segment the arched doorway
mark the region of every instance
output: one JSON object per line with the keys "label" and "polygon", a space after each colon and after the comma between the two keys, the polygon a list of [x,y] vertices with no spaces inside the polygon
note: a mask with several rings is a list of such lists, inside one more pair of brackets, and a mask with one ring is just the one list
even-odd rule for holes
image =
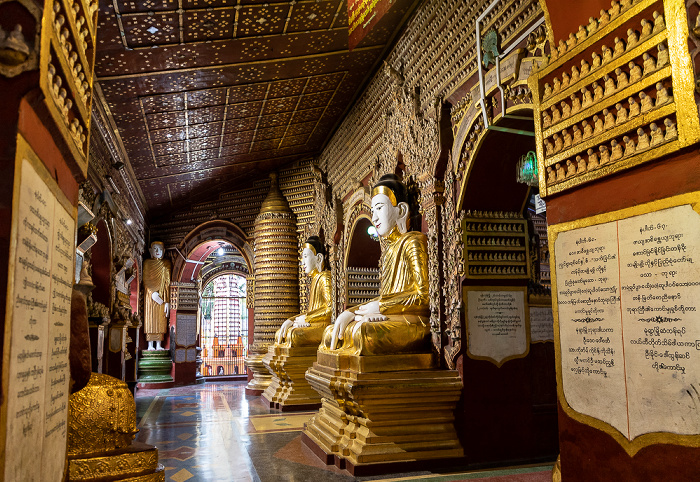
{"label": "arched doorway", "polygon": [[355,223],[350,232],[345,264],[347,280],[347,298],[346,308],[364,303],[379,295],[379,262],[381,254],[381,247],[373,225],[367,213],[356,217]]}

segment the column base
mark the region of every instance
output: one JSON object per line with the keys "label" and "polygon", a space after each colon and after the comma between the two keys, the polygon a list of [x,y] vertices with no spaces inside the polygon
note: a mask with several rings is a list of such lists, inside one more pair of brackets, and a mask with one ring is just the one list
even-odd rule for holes
{"label": "column base", "polygon": [[246,395],[260,395],[269,385],[272,379],[272,377],[262,362],[262,359],[265,353],[249,353],[249,356],[245,360],[245,364],[247,368],[250,368],[253,373],[253,379],[249,381],[248,385],[246,387]]}
{"label": "column base", "polygon": [[421,354],[374,356],[353,356],[319,353],[317,362],[307,371],[306,378],[314,389],[322,395],[322,408],[306,425],[303,438],[308,446],[316,445],[314,452],[327,462],[333,457],[333,463],[355,475],[405,471],[407,464],[418,467],[423,462],[440,460],[457,462],[464,454],[454,427],[454,411],[461,394],[463,385],[457,371],[436,369],[432,354]]}

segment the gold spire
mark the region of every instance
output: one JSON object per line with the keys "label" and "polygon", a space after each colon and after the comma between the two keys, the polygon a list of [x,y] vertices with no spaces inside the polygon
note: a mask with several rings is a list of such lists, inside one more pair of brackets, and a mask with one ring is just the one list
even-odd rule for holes
{"label": "gold spire", "polygon": [[270,191],[262,204],[260,214],[271,212],[291,212],[288,202],[278,187],[277,174],[273,172],[274,173],[270,173]]}

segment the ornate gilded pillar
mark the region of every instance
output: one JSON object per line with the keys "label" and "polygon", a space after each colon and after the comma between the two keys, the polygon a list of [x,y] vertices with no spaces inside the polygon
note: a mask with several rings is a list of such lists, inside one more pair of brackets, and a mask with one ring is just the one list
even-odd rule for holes
{"label": "ornate gilded pillar", "polygon": [[287,201],[279,189],[276,174],[270,173],[271,183],[270,192],[263,202],[260,213],[256,219],[254,231],[255,268],[254,303],[254,325],[253,344],[246,359],[246,365],[252,370],[254,377],[245,389],[247,394],[260,394],[270,383],[272,377],[262,362],[262,358],[267,352],[276,331],[286,319],[297,314],[299,310],[298,265],[298,240],[296,219]]}

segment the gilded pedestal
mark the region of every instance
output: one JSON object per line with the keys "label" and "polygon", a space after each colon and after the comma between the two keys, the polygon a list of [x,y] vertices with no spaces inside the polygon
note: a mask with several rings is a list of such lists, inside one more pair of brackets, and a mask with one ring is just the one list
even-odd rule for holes
{"label": "gilded pedestal", "polygon": [[355,475],[390,471],[405,470],[409,467],[419,467],[423,462],[438,459],[456,459],[464,455],[454,427],[454,410],[459,399],[463,385],[457,371],[435,369],[432,354],[407,354],[376,356],[350,356],[333,353],[318,353],[318,360],[305,374],[310,384],[322,397],[322,408],[307,424],[303,434],[303,441],[330,464],[334,459],[336,464],[347,469]]}
{"label": "gilded pedestal", "polygon": [[269,402],[271,407],[277,408],[283,411],[306,410],[321,407],[321,398],[304,377],[306,372],[317,359],[317,347],[291,347],[275,344],[269,348],[268,353],[263,357],[262,361],[272,375],[272,381],[262,396]]}
{"label": "gilded pedestal", "polygon": [[93,373],[86,387],[70,396],[68,422],[68,481],[81,481],[164,481],[164,469],[158,462],[158,452],[156,447],[132,441],[138,431],[136,427],[136,409],[134,399],[126,383],[110,376]]}

